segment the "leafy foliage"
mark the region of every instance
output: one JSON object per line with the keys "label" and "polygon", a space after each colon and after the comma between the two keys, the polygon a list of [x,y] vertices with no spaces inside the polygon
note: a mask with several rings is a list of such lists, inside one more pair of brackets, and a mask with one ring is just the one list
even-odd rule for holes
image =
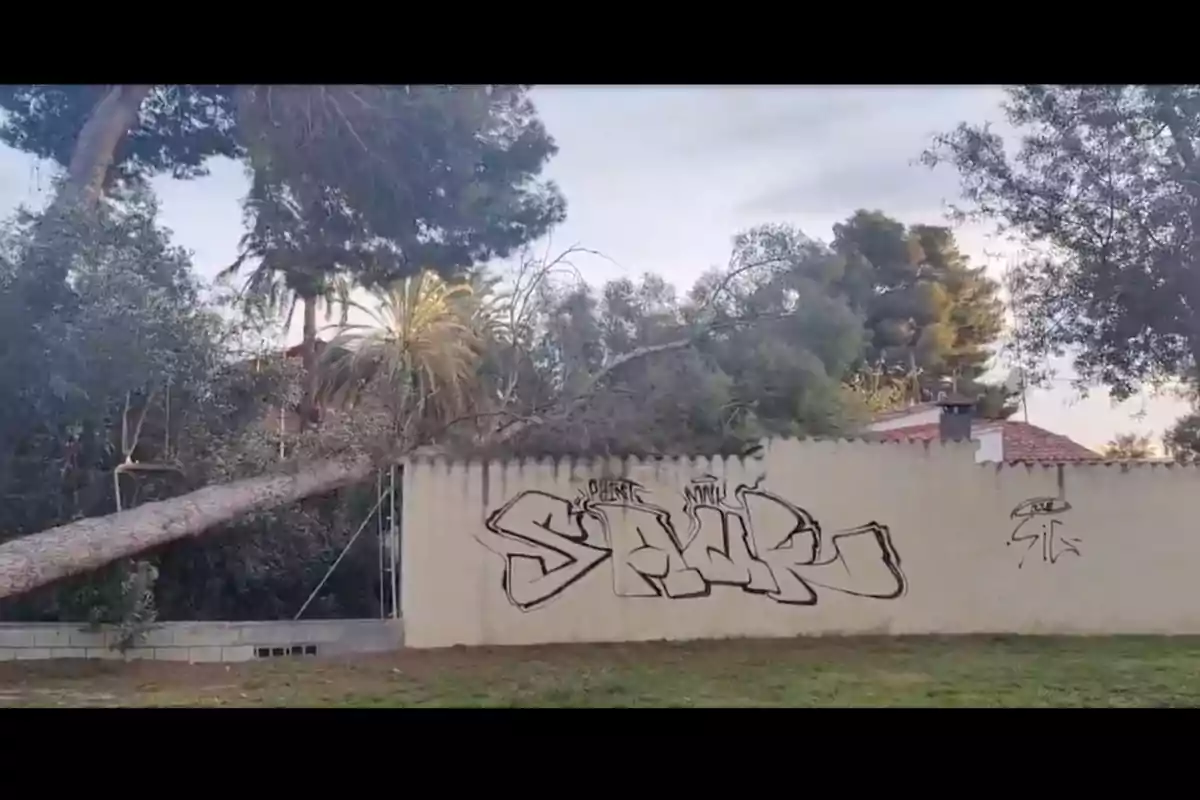
{"label": "leafy foliage", "polygon": [[555,186],[537,178],[556,149],[522,86],[332,86],[298,87],[255,86],[244,88],[238,97],[239,133],[248,146],[252,186],[244,207],[251,228],[243,241],[244,256],[227,271],[236,274],[247,257],[258,260],[246,288],[274,296],[281,286],[305,303],[304,352],[309,384],[304,419],[315,418],[315,299],[335,292],[340,277],[368,287],[387,285],[428,270],[449,277],[461,276],[473,263],[504,256],[542,235],[565,216],[565,202]]}
{"label": "leafy foliage", "polygon": [[350,305],[368,314],[369,323],[342,326],[325,352],[320,372],[323,394],[333,405],[357,406],[368,392],[389,404],[391,418],[417,424],[432,422],[444,425],[477,406],[478,396],[476,377],[484,342],[474,325],[476,299],[469,283],[449,284],[429,270],[376,291],[377,307],[373,309],[353,301]]}
{"label": "leafy foliage", "polygon": [[[235,122],[234,87],[226,85],[163,85],[154,87],[141,109],[139,125],[119,143],[105,188],[143,182],[157,174],[168,173],[181,180],[206,175],[205,161],[212,156],[239,157],[244,153],[234,137]],[[102,85],[8,85],[0,86],[0,106],[6,113],[0,128],[0,142],[64,166],[70,162],[81,129],[109,87]]]}
{"label": "leafy foliage", "polygon": [[1106,458],[1117,460],[1140,460],[1154,457],[1155,453],[1154,445],[1149,436],[1135,433],[1117,434],[1105,447],[1103,454]]}
{"label": "leafy foliage", "polygon": [[533,455],[632,453],[662,455],[689,452],[740,452],[768,434],[831,434],[847,430],[861,409],[839,380],[846,369],[860,356],[862,322],[832,290],[841,262],[829,249],[784,226],[766,226],[737,237],[728,269],[703,276],[685,299],[658,276],[612,281],[597,290],[581,283],[546,281],[535,295],[533,323],[516,332],[507,347],[524,355],[510,368],[519,388],[508,410],[513,417],[527,419],[558,399],[578,398],[564,415],[524,428],[521,435],[504,441],[509,452]]}
{"label": "leafy foliage", "polygon": [[1200,168],[1194,155],[1200,130],[1200,86],[1122,86],[1030,85],[1008,88],[1007,117],[1023,134],[1019,153],[1007,154],[1002,139],[987,127],[964,125],[939,138],[925,157],[928,164],[951,163],[961,174],[965,197],[974,205],[964,213],[982,216],[1051,247],[1051,256],[1022,265],[1015,275],[1012,302],[1024,319],[1023,350],[1031,377],[1050,355],[1071,352],[1081,379],[1105,383],[1115,398],[1127,398],[1143,383],[1193,375],[1200,347],[1200,283],[1195,279],[1200,240]]}
{"label": "leafy foliage", "polygon": [[1178,461],[1185,463],[1191,463],[1200,459],[1200,413],[1194,412],[1179,418],[1169,430],[1165,433],[1163,443],[1167,454]]}
{"label": "leafy foliage", "polygon": [[[478,266],[526,247],[565,216],[565,200],[540,172],[556,149],[522,86],[315,86],[309,87],[143,86],[124,94],[126,119],[141,101],[141,117],[121,138],[95,214],[64,204],[67,237],[36,236],[38,220],[26,214],[0,236],[0,396],[12,413],[0,421],[0,494],[0,530],[17,535],[216,483],[306,465],[319,456],[430,442],[499,455],[746,452],[763,436],[849,433],[874,407],[908,399],[899,380],[914,377],[918,394],[931,394],[947,376],[975,387],[1000,324],[994,286],[965,262],[945,228],[901,225],[877,212],[860,212],[840,228],[831,247],[785,225],[760,226],[736,237],[728,267],[708,273],[684,296],[654,274],[592,287],[579,276],[564,281],[565,255],[533,264],[525,276],[497,276]],[[127,644],[150,619],[291,616],[352,536],[374,497],[361,485],[229,522],[202,540],[182,541],[94,577],[5,604],[5,614],[122,621]],[[158,226],[146,179],[157,173],[198,176],[210,154],[243,158],[251,176],[242,258],[230,272],[250,267],[237,315],[223,316],[192,276],[187,258]],[[0,139],[66,165],[104,87],[23,86],[0,90],[0,106],[10,111]],[[358,546],[311,613],[369,616],[375,612],[373,552]],[[369,326],[342,324],[317,365],[315,303],[347,309],[352,285],[372,291],[378,303]],[[301,300],[305,311],[304,363],[260,351],[267,327]],[[319,376],[324,398],[342,409],[316,430],[290,431],[285,412],[311,402]],[[995,386],[988,395],[1003,411],[1011,398]],[[864,392],[864,369],[884,376]]]}
{"label": "leafy foliage", "polygon": [[[248,146],[254,181],[247,208],[255,222],[248,239],[262,251],[283,252],[319,271],[340,267],[364,285],[385,284],[430,269],[451,276],[492,257],[504,257],[543,234],[565,217],[565,202],[553,183],[539,182],[538,175],[557,150],[527,95],[527,86],[329,86],[303,87],[249,86],[239,97],[239,131]],[[311,296],[313,286],[295,286],[301,296]]]}
{"label": "leafy foliage", "polygon": [[915,390],[912,401],[932,400],[939,391],[955,388],[960,392],[976,395],[986,390],[979,381],[992,355],[990,348],[1003,328],[1003,310],[998,297],[999,285],[985,275],[983,267],[972,267],[958,249],[950,229],[919,224],[910,228],[878,211],[860,210],[844,223],[835,227],[834,249],[845,258],[844,274],[838,284],[850,300],[851,307],[864,317],[870,334],[863,364],[895,384],[910,382]]}
{"label": "leafy foliage", "polygon": [[[129,470],[117,478],[125,507],[173,496],[213,481],[274,469],[278,461],[278,442],[260,423],[268,402],[286,394],[296,378],[270,359],[251,359],[263,334],[254,315],[227,322],[203,297],[186,254],[169,244],[168,233],[156,225],[154,197],[140,187],[105,205],[94,219],[77,227],[63,303],[48,311],[21,303],[23,282],[31,279],[27,255],[37,218],[22,212],[0,236],[0,398],[6,409],[0,426],[0,532],[13,537],[115,510],[114,473],[127,457],[144,466],[178,464],[182,472]],[[133,642],[140,628],[156,618],[220,618],[294,612],[348,537],[346,525],[334,525],[338,504],[319,498],[306,505],[243,521],[207,541],[187,543],[142,561],[124,561],[86,580],[74,581],[3,604],[4,618],[72,619],[122,623],[126,644]],[[366,579],[354,587],[339,586],[350,608],[369,615],[371,583]],[[337,610],[326,597],[314,611]]]}

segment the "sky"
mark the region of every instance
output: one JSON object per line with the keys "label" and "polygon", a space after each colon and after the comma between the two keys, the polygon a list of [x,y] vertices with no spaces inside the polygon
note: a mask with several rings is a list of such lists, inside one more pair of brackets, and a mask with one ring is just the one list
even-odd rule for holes
{"label": "sky", "polygon": [[[1001,89],[986,86],[862,87],[541,86],[532,92],[542,118],[561,149],[546,171],[568,197],[568,219],[552,236],[555,251],[577,244],[606,256],[580,256],[574,263],[591,283],[654,271],[684,290],[706,269],[727,264],[732,236],[748,227],[775,222],[794,224],[812,237],[828,241],[834,224],[861,208],[878,209],[906,223],[945,224],[946,204],[958,198],[957,176],[948,168],[932,170],[913,163],[933,135],[963,122],[993,122],[1004,132]],[[243,225],[239,203],[248,187],[240,164],[214,160],[210,177],[192,181],[155,180],[164,225],[173,231],[175,242],[192,251],[197,270],[208,279],[234,260]],[[1123,432],[1146,433],[1156,437],[1188,408],[1172,398],[1144,396],[1114,407],[1101,389],[1082,399],[1064,377],[1050,389],[1032,391],[1027,399],[1029,421],[1096,448]],[[50,187],[51,167],[0,145],[0,215],[22,203],[41,205]],[[984,264],[996,278],[1020,247],[992,236],[981,226],[956,228],[960,248],[977,264]],[[1069,363],[1059,371],[1069,377]]]}

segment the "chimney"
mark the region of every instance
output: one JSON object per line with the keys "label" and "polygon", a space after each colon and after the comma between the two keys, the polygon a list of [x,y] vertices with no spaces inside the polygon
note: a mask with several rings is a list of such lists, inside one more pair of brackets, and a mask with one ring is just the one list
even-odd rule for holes
{"label": "chimney", "polygon": [[970,441],[972,429],[972,419],[975,407],[975,400],[956,394],[949,394],[938,399],[937,404],[941,409],[941,415],[939,421],[939,436],[942,441],[950,441],[957,440]]}

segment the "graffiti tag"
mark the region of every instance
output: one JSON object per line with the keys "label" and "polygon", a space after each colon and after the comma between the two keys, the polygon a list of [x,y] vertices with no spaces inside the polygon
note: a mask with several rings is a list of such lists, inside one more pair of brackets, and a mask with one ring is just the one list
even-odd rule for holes
{"label": "graffiti tag", "polygon": [[902,596],[908,587],[888,527],[875,522],[825,535],[818,521],[807,511],[755,484],[736,486],[730,494],[723,482],[708,475],[691,483],[683,492],[683,515],[687,529],[681,532],[671,511],[646,499],[647,489],[625,478],[594,478],[572,499],[537,490],[522,491],[487,517],[479,542],[504,559],[502,586],[511,604],[527,612],[543,606],[607,561],[612,561],[612,589],[617,596],[680,600],[710,596],[714,586],[736,587],[786,605],[816,606],[819,588],[867,598],[892,599]]}

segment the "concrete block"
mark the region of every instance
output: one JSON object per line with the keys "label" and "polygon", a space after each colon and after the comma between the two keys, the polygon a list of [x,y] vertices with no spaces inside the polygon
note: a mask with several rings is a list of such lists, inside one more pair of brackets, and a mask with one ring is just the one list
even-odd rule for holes
{"label": "concrete block", "polygon": [[74,647],[95,648],[107,646],[105,630],[93,630],[82,627],[73,627],[69,634],[69,645]]}
{"label": "concrete block", "polygon": [[127,650],[125,654],[125,660],[129,661],[138,660],[154,660],[155,648],[143,647],[139,646]]}
{"label": "concrete block", "polygon": [[136,647],[124,654],[112,647],[119,639],[119,632],[110,625],[96,632],[79,623],[43,624],[0,623],[0,660],[63,658],[85,658],[109,660],[157,659],[184,662],[235,662],[253,660],[258,647],[291,649],[315,644],[320,654],[393,651],[403,646],[403,625],[401,620],[368,620],[316,621],[158,623],[138,638]]}
{"label": "concrete block", "polygon": [[348,627],[336,622],[325,622],[312,624],[294,632],[299,640],[318,644],[339,642],[358,626]]}
{"label": "concrete block", "polygon": [[33,629],[33,643],[35,647],[65,647],[70,646],[72,629],[75,625],[45,625]]}
{"label": "concrete block", "polygon": [[215,622],[213,623],[201,623],[173,626],[173,635],[172,644],[176,646],[201,647],[216,647],[239,644],[239,631],[224,623]]}
{"label": "concrete block", "polygon": [[86,648],[86,657],[90,659],[111,660],[119,660],[123,657],[118,651],[105,647],[98,647],[96,648]]}
{"label": "concrete block", "polygon": [[28,647],[26,648],[20,648],[16,650],[16,660],[45,660],[51,658],[51,652],[50,648],[40,647]]}
{"label": "concrete block", "polygon": [[[122,636],[121,632],[115,627],[105,627],[104,634],[104,645],[110,647],[116,647],[121,640]],[[133,638],[133,643],[135,648],[140,648],[151,647],[146,642],[144,636],[139,634]],[[166,635],[170,636],[169,629]],[[169,640],[166,644],[170,644]]]}
{"label": "concrete block", "polygon": [[255,656],[255,648],[251,645],[235,645],[221,647],[221,661],[230,663],[237,662],[241,662],[253,660]]}
{"label": "concrete block", "polygon": [[207,663],[220,662],[222,659],[222,647],[214,645],[205,645],[201,646],[188,647],[189,660],[194,663]]}
{"label": "concrete block", "polygon": [[296,625],[286,622],[239,626],[238,633],[238,640],[240,644],[259,646],[287,646],[299,641],[303,634],[297,632]]}
{"label": "concrete block", "polygon": [[87,649],[83,647],[52,647],[50,657],[54,659],[82,659],[87,658]]}
{"label": "concrete block", "polygon": [[155,648],[170,647],[175,645],[175,632],[170,625],[156,625],[146,630],[137,640],[139,646]]}
{"label": "concrete block", "polygon": [[7,626],[0,626],[0,647],[12,647],[17,648],[33,646],[35,629],[29,627]]}

